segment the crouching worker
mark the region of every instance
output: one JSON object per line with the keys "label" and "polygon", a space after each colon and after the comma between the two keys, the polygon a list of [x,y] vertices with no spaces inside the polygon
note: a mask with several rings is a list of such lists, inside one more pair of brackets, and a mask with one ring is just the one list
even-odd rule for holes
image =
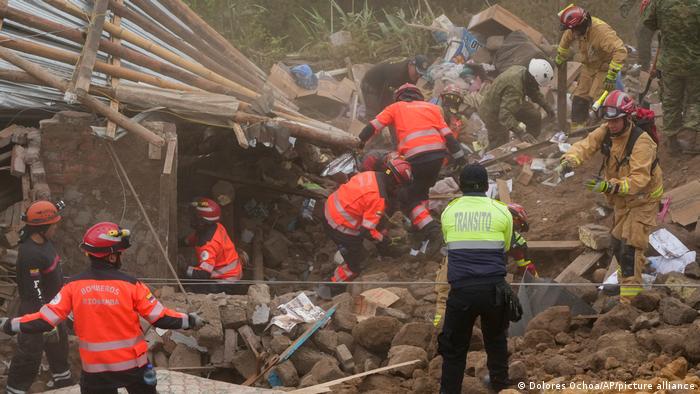
{"label": "crouching worker", "polygon": [[155,383],[144,377],[150,366],[147,356],[148,347],[145,341],[139,320],[139,315],[156,327],[167,329],[185,329],[198,328],[204,325],[204,321],[194,313],[188,314],[176,312],[163,306],[143,283],[120,270],[122,252],[130,246],[129,231],[109,222],[101,222],[88,229],[80,246],[89,258],[90,264],[87,270],[68,279],[66,284],[49,304],[44,305],[38,312],[11,319],[2,318],[0,324],[4,332],[10,335],[18,333],[37,333],[51,331],[72,313],[75,333],[79,340],[79,349],[82,366],[80,384],[82,393],[117,393],[118,388],[125,387],[129,393],[156,393]]}
{"label": "crouching worker", "polygon": [[[368,171],[357,174],[328,197],[324,208],[326,233],[335,242],[342,258],[329,281],[338,283],[352,281],[360,272],[362,262],[368,257],[363,245],[363,239],[368,238],[376,242],[378,251],[382,255],[393,255],[391,241],[383,232],[385,213],[390,205],[394,205],[398,189],[412,181],[411,165],[403,159],[392,159],[387,162],[385,172]],[[332,291],[337,292],[341,291],[339,286],[334,286]]]}
{"label": "crouching worker", "polygon": [[226,286],[225,282],[234,282],[241,279],[243,271],[242,266],[246,260],[246,255],[243,251],[240,256],[225,227],[220,223],[221,211],[219,204],[208,198],[199,197],[192,202],[191,225],[196,231],[184,240],[184,245],[194,247],[198,260],[196,265],[187,268],[187,277],[194,279],[212,279],[222,283],[216,283],[191,286],[194,292],[213,293],[231,291],[230,286]]}

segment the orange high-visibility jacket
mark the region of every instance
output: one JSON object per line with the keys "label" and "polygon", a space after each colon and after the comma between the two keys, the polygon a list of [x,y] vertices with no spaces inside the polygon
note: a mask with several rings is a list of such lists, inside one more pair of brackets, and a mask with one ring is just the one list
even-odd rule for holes
{"label": "orange high-visibility jacket", "polygon": [[370,122],[374,128],[376,133],[387,126],[394,125],[396,132],[395,138],[399,154],[407,158],[423,153],[446,150],[446,137],[452,133],[445,121],[439,106],[423,101],[399,101],[388,106],[374,119]]}
{"label": "orange high-visibility jacket", "polygon": [[325,204],[325,217],[330,227],[345,234],[359,236],[362,227],[368,230],[373,238],[379,241],[383,241],[383,235],[377,229],[387,207],[387,197],[385,185],[380,179],[381,173],[369,171],[360,173],[354,176],[346,183],[341,185],[338,190],[331,194]]}
{"label": "orange high-visibility jacket", "polygon": [[234,244],[231,240],[224,226],[220,223],[216,223],[216,229],[211,239],[206,242],[202,245],[196,245],[195,249],[200,264],[194,269],[208,272],[215,279],[226,279],[231,278],[240,279],[242,275],[242,265],[240,264],[239,257]]}
{"label": "orange high-visibility jacket", "polygon": [[156,327],[173,329],[190,328],[189,315],[171,310],[162,305],[145,285],[136,279],[102,262],[98,263],[93,262],[93,266],[86,271],[71,278],[50,303],[44,305],[38,312],[15,318],[10,322],[14,332],[32,333],[48,331],[64,320],[73,312],[75,332],[79,340],[79,350],[83,371],[89,373],[117,372],[142,367],[148,362],[147,355],[148,347],[139,320],[139,315]]}

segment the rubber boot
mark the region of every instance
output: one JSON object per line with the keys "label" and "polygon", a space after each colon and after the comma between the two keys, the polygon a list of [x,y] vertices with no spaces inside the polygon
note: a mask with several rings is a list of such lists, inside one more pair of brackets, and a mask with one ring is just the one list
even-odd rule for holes
{"label": "rubber boot", "polygon": [[424,248],[425,248],[424,252],[427,259],[431,259],[438,255],[443,244],[443,237],[442,232],[440,226],[436,221],[432,221],[420,231],[424,234],[423,238],[427,243]]}

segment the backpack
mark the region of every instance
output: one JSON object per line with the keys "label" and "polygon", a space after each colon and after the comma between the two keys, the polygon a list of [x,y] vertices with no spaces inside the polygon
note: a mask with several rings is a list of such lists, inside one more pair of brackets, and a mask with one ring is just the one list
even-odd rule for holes
{"label": "backpack", "polygon": [[[624,157],[618,162],[616,168],[618,172],[621,167],[629,162],[634,146],[637,140],[642,134],[647,133],[657,145],[657,150],[660,140],[655,123],[655,112],[647,109],[638,108],[635,113],[632,130],[624,151]],[[608,130],[601,146],[601,151],[605,157],[598,174],[600,177],[611,155],[612,138]],[[659,162],[658,153],[649,171],[653,172]]]}

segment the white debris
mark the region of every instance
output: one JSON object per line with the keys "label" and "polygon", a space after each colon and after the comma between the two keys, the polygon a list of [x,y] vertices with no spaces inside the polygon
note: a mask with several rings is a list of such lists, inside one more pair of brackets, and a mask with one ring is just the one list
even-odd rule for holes
{"label": "white debris", "polygon": [[297,324],[302,322],[307,323],[315,322],[324,316],[325,313],[323,309],[313,304],[303,291],[299,295],[287,303],[277,307],[286,313],[283,315],[272,317],[271,324],[275,325],[288,332]]}
{"label": "white debris", "polygon": [[649,242],[654,249],[667,259],[682,257],[690,251],[682,242],[666,229],[662,228],[649,235]]}

